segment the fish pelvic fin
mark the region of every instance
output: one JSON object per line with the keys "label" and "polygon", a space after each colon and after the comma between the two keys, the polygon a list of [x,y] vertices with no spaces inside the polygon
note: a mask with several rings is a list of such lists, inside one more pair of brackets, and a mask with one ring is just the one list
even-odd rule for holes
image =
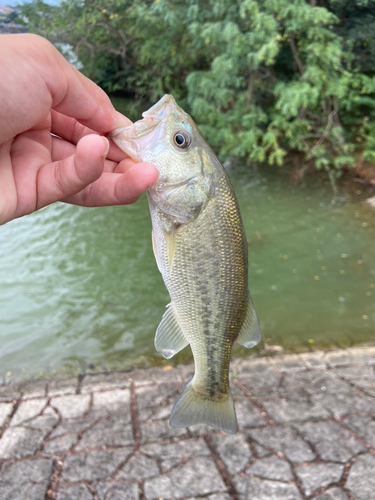
{"label": "fish pelvic fin", "polygon": [[164,357],[168,359],[174,356],[178,352],[188,345],[189,342],[186,339],[178,322],[172,303],[167,306],[167,309],[163,316],[162,320],[157,329],[155,339],[155,347],[157,351],[161,353]]}
{"label": "fish pelvic fin", "polygon": [[198,424],[206,424],[216,429],[233,434],[237,433],[237,422],[233,400],[230,390],[228,390],[227,397],[220,401],[216,401],[206,398],[194,390],[194,385],[192,380],[186,387],[183,393],[173,407],[169,423],[174,427],[187,427]]}
{"label": "fish pelvic fin", "polygon": [[252,300],[249,295],[248,299],[248,303],[246,315],[241,329],[237,339],[236,340],[239,344],[247,348],[252,348],[260,342],[261,338],[261,331],[260,327],[254,307]]}

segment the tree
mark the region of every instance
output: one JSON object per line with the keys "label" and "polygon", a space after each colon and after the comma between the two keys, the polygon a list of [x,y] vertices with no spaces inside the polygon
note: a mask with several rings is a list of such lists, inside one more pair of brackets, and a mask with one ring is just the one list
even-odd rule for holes
{"label": "tree", "polygon": [[375,0],[331,0],[329,8],[340,20],[334,31],[343,38],[349,48],[355,56],[356,62],[362,72],[371,75],[375,75]]}
{"label": "tree", "polygon": [[[72,47],[85,73],[109,92],[121,90],[137,97],[146,97],[153,101],[167,92],[174,94],[193,115],[211,144],[223,156],[234,155],[249,161],[265,161],[281,165],[289,152],[301,152],[319,168],[327,170],[332,180],[345,167],[354,165],[359,152],[369,161],[375,163],[375,70],[366,57],[358,58],[358,52],[365,41],[360,38],[361,10],[352,0],[332,0],[332,6],[316,6],[316,1],[294,0],[109,0],[65,0],[57,7],[47,6],[40,0],[23,7],[23,13],[28,16],[32,30],[43,34],[55,42],[65,43]],[[371,27],[371,8],[365,25]],[[362,0],[364,7],[371,5],[374,0]],[[358,14],[355,19],[351,17],[351,11]],[[372,42],[367,45],[372,54]],[[341,16],[341,21],[332,11]]]}

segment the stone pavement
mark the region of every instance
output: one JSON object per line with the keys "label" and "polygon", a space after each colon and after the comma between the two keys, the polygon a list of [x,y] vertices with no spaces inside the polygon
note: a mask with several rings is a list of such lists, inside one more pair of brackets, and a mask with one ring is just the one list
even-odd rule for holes
{"label": "stone pavement", "polygon": [[344,350],[262,358],[235,359],[231,366],[231,382],[239,423],[239,432],[234,436],[214,431],[204,426],[177,429],[169,427],[168,420],[173,404],[192,374],[192,365],[120,372],[96,373],[66,380],[32,381],[19,386],[0,386],[0,500],[135,500],[183,499],[232,500],[374,500],[375,493],[375,346]]}

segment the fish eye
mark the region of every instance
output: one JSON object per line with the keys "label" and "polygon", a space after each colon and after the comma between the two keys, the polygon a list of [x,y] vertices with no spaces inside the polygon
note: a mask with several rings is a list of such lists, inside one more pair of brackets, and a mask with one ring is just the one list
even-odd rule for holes
{"label": "fish eye", "polygon": [[185,149],[189,147],[191,140],[190,136],[184,131],[179,131],[174,134],[174,135],[173,139],[176,146],[181,149]]}

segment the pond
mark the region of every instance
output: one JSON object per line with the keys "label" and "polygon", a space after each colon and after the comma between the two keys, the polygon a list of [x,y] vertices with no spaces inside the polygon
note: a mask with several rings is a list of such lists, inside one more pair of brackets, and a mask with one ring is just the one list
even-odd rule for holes
{"label": "pond", "polygon": [[[155,364],[184,362],[192,358],[189,347],[167,362],[154,350],[154,335],[169,298],[153,257],[151,242],[151,226],[147,200],[144,196],[132,206],[86,209],[59,203],[0,227],[0,374],[4,380],[15,380],[43,374],[77,372],[92,369],[116,369]],[[300,185],[292,184],[288,175],[275,168],[259,167],[257,171],[237,165],[227,168],[239,200],[247,235],[249,252],[249,285],[261,325],[264,339],[269,346],[280,346],[289,351],[352,345],[375,341],[375,215],[363,203],[363,196],[348,192],[344,203],[332,203],[331,185],[318,178],[308,178]],[[249,355],[265,348],[263,343],[249,351],[236,345],[233,355]]]}

